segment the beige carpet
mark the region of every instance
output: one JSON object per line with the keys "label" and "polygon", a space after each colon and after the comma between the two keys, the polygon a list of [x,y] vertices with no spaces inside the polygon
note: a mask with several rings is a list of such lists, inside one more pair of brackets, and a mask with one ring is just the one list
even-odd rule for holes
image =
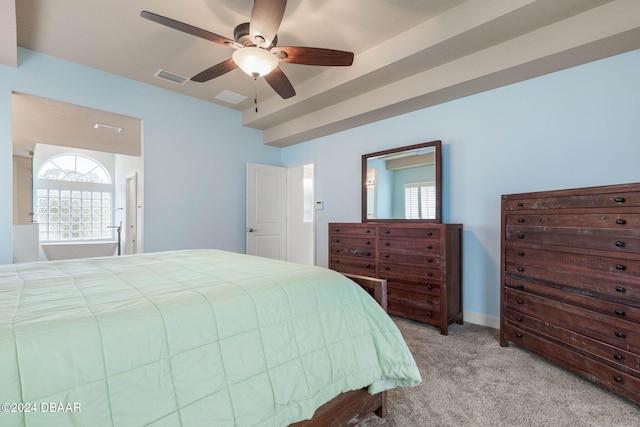
{"label": "beige carpet", "polygon": [[506,348],[499,347],[498,330],[471,324],[451,325],[448,336],[439,335],[439,329],[400,318],[394,318],[405,338],[421,371],[423,381],[418,387],[390,390],[388,400],[389,415],[383,420],[370,415],[359,426],[363,427],[386,426],[558,426],[640,426],[640,406],[611,393],[514,345]]}

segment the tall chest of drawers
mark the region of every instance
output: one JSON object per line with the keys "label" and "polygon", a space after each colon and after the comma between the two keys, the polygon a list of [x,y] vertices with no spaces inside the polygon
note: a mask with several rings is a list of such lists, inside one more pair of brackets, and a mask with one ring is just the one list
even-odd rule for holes
{"label": "tall chest of drawers", "polygon": [[510,195],[502,196],[502,255],[500,344],[505,347],[510,341],[536,353],[614,392],[640,403],[640,184],[619,185]]}
{"label": "tall chest of drawers", "polygon": [[463,323],[462,304],[461,241],[462,237],[462,225],[456,224],[349,223],[329,223],[329,267],[337,271],[380,278],[387,280],[387,301],[389,313],[423,322],[439,327],[442,334],[448,334],[448,325],[454,322]]}

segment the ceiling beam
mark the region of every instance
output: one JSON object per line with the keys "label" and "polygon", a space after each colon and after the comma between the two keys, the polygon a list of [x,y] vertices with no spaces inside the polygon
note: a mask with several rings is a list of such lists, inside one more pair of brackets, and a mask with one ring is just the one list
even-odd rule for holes
{"label": "ceiling beam", "polygon": [[[398,58],[399,53],[384,43],[357,56],[353,67],[331,89],[321,92],[315,90],[330,80],[322,74],[297,86],[300,98],[282,107],[279,99],[270,99],[261,106],[259,115],[253,110],[243,111],[243,124],[263,130],[263,143],[283,147],[476,93],[631,50],[640,48],[640,3],[635,0],[567,0],[565,9],[552,8],[555,14],[549,26],[548,0],[529,1],[492,3],[493,8],[473,10],[480,3],[468,2],[387,42],[392,45],[413,40],[412,48],[404,53],[407,59]],[[468,42],[470,51],[463,57],[448,57],[449,48]],[[386,60],[377,63],[366,55],[377,56],[379,48]],[[405,75],[399,77],[394,67],[404,70]],[[340,69],[331,69],[326,72],[339,73]],[[505,21],[513,23],[505,30]],[[414,40],[420,41],[418,49]],[[390,75],[385,82],[385,72]]]}
{"label": "ceiling beam", "polygon": [[15,0],[0,0],[0,64],[13,67],[17,67],[17,37],[16,14]]}

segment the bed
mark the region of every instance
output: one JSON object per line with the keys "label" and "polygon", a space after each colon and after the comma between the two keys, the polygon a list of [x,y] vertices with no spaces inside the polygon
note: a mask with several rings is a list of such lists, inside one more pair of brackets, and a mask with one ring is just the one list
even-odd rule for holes
{"label": "bed", "polygon": [[359,401],[369,409],[377,409],[387,389],[417,385],[422,380],[412,356],[395,324],[365,290],[335,271],[217,250],[185,250],[116,257],[6,265],[0,266],[0,426],[90,425],[95,426],[284,426],[336,411]]}

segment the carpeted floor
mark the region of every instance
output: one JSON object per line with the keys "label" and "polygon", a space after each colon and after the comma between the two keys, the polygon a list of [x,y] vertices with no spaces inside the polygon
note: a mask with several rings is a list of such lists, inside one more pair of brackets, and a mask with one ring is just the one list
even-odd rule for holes
{"label": "carpeted floor", "polygon": [[514,345],[506,348],[499,347],[498,330],[471,324],[451,325],[448,336],[440,336],[438,328],[399,318],[394,318],[405,338],[421,371],[423,381],[418,387],[390,390],[388,397],[389,414],[384,420],[370,415],[359,426],[365,427],[384,426],[519,426],[572,426],[625,427],[640,426],[640,406],[611,393]]}

